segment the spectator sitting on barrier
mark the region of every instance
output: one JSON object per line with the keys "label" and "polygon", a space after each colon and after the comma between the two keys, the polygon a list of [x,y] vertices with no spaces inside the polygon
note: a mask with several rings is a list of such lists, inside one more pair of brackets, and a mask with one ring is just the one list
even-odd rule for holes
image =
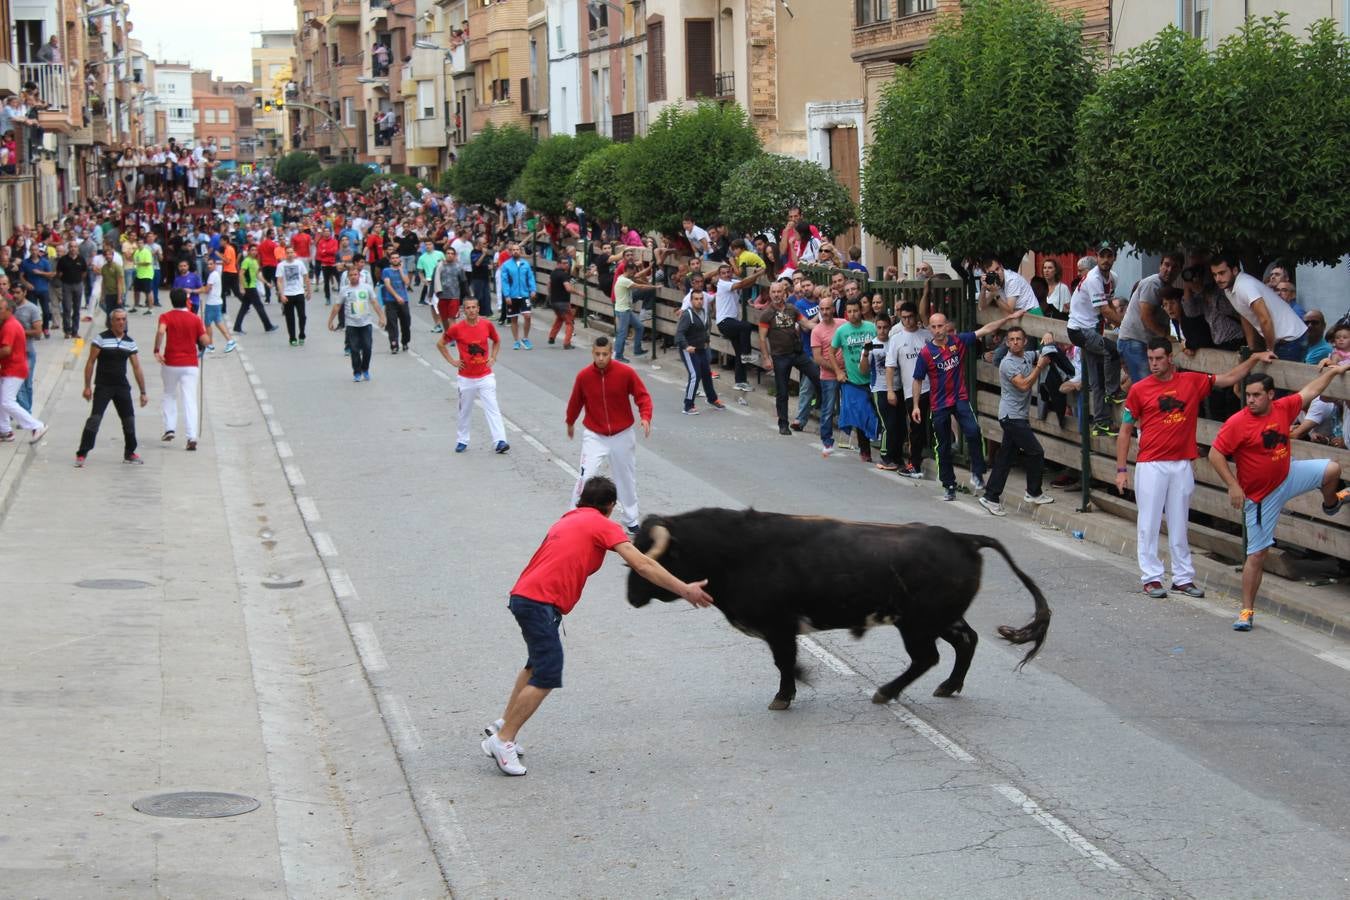
{"label": "spectator sitting on barrier", "polygon": [[1088,413],[1093,419],[1092,431],[1095,436],[1115,436],[1117,432],[1107,403],[1122,403],[1124,396],[1120,389],[1120,361],[1115,342],[1098,330],[1103,319],[1108,326],[1117,326],[1122,318],[1113,303],[1116,280],[1112,268],[1117,253],[1111,244],[1101,244],[1097,260],[1085,256],[1078,260],[1078,269],[1081,279],[1072,296],[1068,333],[1071,343],[1083,350],[1082,358],[1089,403]]}
{"label": "spectator sitting on barrier", "polygon": [[1320,310],[1314,309],[1306,312],[1303,317],[1305,323],[1308,327],[1307,337],[1308,343],[1308,349],[1305,358],[1305,364],[1316,365],[1331,355],[1332,346],[1326,339],[1326,322],[1323,314]]}

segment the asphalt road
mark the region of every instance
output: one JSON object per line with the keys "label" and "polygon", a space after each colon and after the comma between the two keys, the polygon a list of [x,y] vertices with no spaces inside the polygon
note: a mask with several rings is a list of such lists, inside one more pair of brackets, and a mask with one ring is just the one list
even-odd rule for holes
{"label": "asphalt road", "polygon": [[639,367],[656,399],[655,433],[638,451],[642,513],[722,505],[880,521],[922,521],[997,535],[1045,590],[1055,614],[1046,648],[1023,672],[1012,671],[1020,651],[1000,644],[993,627],[1030,619],[1032,600],[998,557],[986,552],[985,585],[968,618],[983,638],[962,698],[931,698],[952,656],[888,708],[868,702],[873,689],[907,664],[897,633],[879,628],[857,642],[844,633],[815,634],[801,656],[811,678],[787,713],[767,712],[778,679],[766,646],[731,629],[719,612],[674,604],[629,608],[617,558],[598,572],[566,626],[566,687],[552,695],[521,734],[527,777],[503,778],[477,746],[483,725],[498,715],[525,651],[504,599],[547,527],[566,509],[580,442],[567,440],[562,414],[574,373],[590,361],[586,344],[573,352],[546,345],[537,317],[533,352],[504,350],[496,374],[513,451],[495,456],[478,413],[470,452],[453,454],[455,389],[421,308],[415,314],[414,353],[391,357],[378,333],[370,383],[353,384],[338,336],[321,333],[322,299],[310,302],[311,338],[303,349],[256,329],[241,341],[308,517],[323,524],[316,542],[352,579],[348,617],[438,856],[458,896],[548,897],[723,896],[821,897],[1344,896],[1349,894],[1350,651],[1268,619],[1246,636],[1229,630],[1230,609],[1143,597],[1129,562],[1019,519],[992,520],[968,496],[943,504],[933,481],[915,484],[866,468],[847,452],[825,461],[809,435],[779,436],[762,391],[747,408],[680,416],[681,367],[673,353]]}

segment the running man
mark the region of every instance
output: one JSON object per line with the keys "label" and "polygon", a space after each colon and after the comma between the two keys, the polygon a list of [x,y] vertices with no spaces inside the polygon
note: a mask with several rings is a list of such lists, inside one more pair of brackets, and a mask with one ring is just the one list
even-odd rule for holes
{"label": "running man", "polygon": [[[210,271],[207,278],[207,289],[203,305],[203,321],[209,339],[212,325],[226,340],[224,352],[229,353],[236,349],[236,343],[225,322],[223,287],[224,280],[223,263],[218,259],[210,263]],[[215,346],[212,340],[206,348],[207,352],[214,352]]]}
{"label": "running man", "polygon": [[561,688],[564,654],[558,631],[563,616],[576,607],[589,576],[599,570],[608,551],[616,552],[637,574],[699,607],[711,606],[715,600],[704,591],[707,579],[686,584],[635,547],[623,529],[610,519],[617,499],[616,485],[607,478],[597,477],[586,482],[573,508],[552,526],[510,592],[508,606],[518,623],[527,648],[528,660],[517,676],[503,715],[486,729],[488,735],[481,745],[483,752],[494,760],[502,774],[518,776],[527,774],[519,758],[518,733],[553,689]]}
{"label": "running man", "polygon": [[306,322],[306,302],[310,287],[310,283],[307,265],[296,258],[294,247],[288,247],[285,252],[285,259],[276,269],[276,274],[279,279],[281,298],[290,346],[304,346]]}
{"label": "running man", "polygon": [[126,371],[129,363],[139,388],[139,405],[144,408],[148,402],[145,379],[139,360],[137,344],[127,333],[128,312],[119,308],[108,316],[108,328],[91,341],[89,355],[84,371],[83,399],[92,401],[91,412],[85,424],[76,456],[75,467],[84,467],[88,453],[93,449],[102,419],[109,403],[113,404],[121,421],[124,440],[124,463],[140,466],[143,462],[136,451],[138,445],[135,428],[135,412]]}
{"label": "running man", "polygon": [[[1207,455],[1212,467],[1227,486],[1231,504],[1244,512],[1247,541],[1243,578],[1243,606],[1232,627],[1238,631],[1252,631],[1255,600],[1264,575],[1264,558],[1274,542],[1274,533],[1284,506],[1297,496],[1320,489],[1323,514],[1334,515],[1344,503],[1350,491],[1340,490],[1341,464],[1332,460],[1291,460],[1290,429],[1296,417],[1327,389],[1334,378],[1350,370],[1349,364],[1327,365],[1321,374],[1297,393],[1275,399],[1274,381],[1269,375],[1249,375],[1245,382],[1246,407],[1229,418],[1221,428]],[[1236,461],[1236,476],[1230,468],[1229,457]]]}
{"label": "running man", "polygon": [[[503,454],[511,449],[505,438],[505,431],[497,400],[495,375],[491,372],[501,349],[499,334],[492,323],[479,317],[477,299],[468,299],[463,304],[464,318],[446,329],[437,346],[442,356],[458,373],[458,412],[456,453],[463,453],[468,449],[470,438],[470,421],[475,399],[481,399],[496,453]],[[453,357],[448,346],[454,342],[460,357]]]}
{"label": "running man", "polygon": [[635,535],[640,521],[636,484],[636,437],[631,399],[637,404],[644,436],[650,439],[653,401],[641,379],[631,367],[612,358],[612,350],[608,337],[600,336],[595,339],[592,348],[593,363],[579,372],[574,381],[565,416],[568,438],[574,437],[574,424],[584,408],[580,473],[572,494],[572,506],[578,505],[587,481],[595,475],[601,463],[608,457],[628,532]]}
{"label": "running man", "polygon": [[340,304],[332,307],[328,319],[328,329],[335,332],[338,328],[337,320],[341,311],[344,320],[346,343],[349,348],[354,382],[370,381],[369,366],[373,345],[373,324],[377,317],[381,328],[386,327],[385,315],[382,306],[376,302],[375,289],[361,279],[359,271],[354,267],[347,272],[348,279],[340,292]]}
{"label": "running man", "polygon": [[188,292],[182,288],[173,288],[170,293],[172,309],[160,315],[154,345],[154,357],[161,363],[163,387],[162,410],[165,429],[161,440],[167,442],[175,440],[180,398],[187,432],[187,451],[197,450],[198,422],[197,389],[200,376],[200,362],[199,351],[207,346],[209,337],[200,317],[188,310]]}

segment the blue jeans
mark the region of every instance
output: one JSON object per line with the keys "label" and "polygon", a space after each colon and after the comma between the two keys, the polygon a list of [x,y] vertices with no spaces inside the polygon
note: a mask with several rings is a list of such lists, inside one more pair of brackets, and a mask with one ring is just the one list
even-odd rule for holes
{"label": "blue jeans", "polygon": [[1307,350],[1307,342],[1306,335],[1296,340],[1277,343],[1273,350],[1277,358],[1285,361],[1298,362],[1304,362]]}
{"label": "blue jeans", "polygon": [[821,378],[819,382],[820,394],[820,435],[822,446],[829,448],[834,446],[833,434],[839,384],[837,380]]}
{"label": "blue jeans", "polygon": [[968,401],[959,399],[954,406],[932,410],[932,423],[937,439],[938,466],[940,483],[947,488],[955,488],[956,482],[952,459],[952,446],[953,440],[950,419],[955,418],[967,440],[972,475],[983,477],[987,469],[983,454],[981,435],[978,424]]}
{"label": "blue jeans", "polygon": [[644,329],[640,312],[630,309],[630,310],[617,313],[615,339],[615,357],[621,359],[625,357],[625,347],[629,330],[632,329],[634,337],[633,347],[636,355],[641,352]]}
{"label": "blue jeans", "polygon": [[17,392],[16,401],[27,412],[32,413],[32,400],[33,378],[36,362],[36,349],[30,341],[26,349],[26,355],[29,373]]}
{"label": "blue jeans", "polygon": [[1145,342],[1133,339],[1122,339],[1117,340],[1117,346],[1120,357],[1126,368],[1132,383],[1137,383],[1150,375],[1147,357],[1147,346]]}
{"label": "blue jeans", "polygon": [[[805,378],[800,380],[796,416],[796,421],[803,427],[808,423],[810,413],[811,402],[817,395],[814,381]],[[804,354],[809,360],[810,354]]]}

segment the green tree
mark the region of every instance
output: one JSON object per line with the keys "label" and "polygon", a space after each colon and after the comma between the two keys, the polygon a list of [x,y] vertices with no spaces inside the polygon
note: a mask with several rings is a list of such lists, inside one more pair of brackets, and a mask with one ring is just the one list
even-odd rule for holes
{"label": "green tree", "polygon": [[1086,209],[1089,222],[1100,233],[1124,239],[1147,251],[1226,249],[1239,254],[1248,268],[1258,271],[1270,259],[1333,263],[1350,249],[1350,196],[1343,188],[1350,180],[1350,41],[1328,20],[1313,24],[1303,42],[1289,31],[1282,17],[1253,19],[1209,53],[1201,42],[1170,26],[1118,62],[1084,100],[1077,117],[1078,177],[1084,195],[1093,199]]}
{"label": "green tree", "polygon": [[321,168],[321,163],[318,157],[314,154],[303,151],[293,151],[285,155],[278,161],[275,171],[275,177],[284,183],[296,186],[306,180],[309,175]]}
{"label": "green tree", "polygon": [[609,140],[593,132],[584,132],[574,136],[565,134],[555,135],[541,142],[522,171],[519,184],[520,198],[528,207],[549,215],[560,215],[565,211],[567,199],[572,199],[568,192],[569,182],[581,161],[591,154],[609,145]]}
{"label": "green tree", "polygon": [[631,143],[612,143],[602,147],[581,160],[568,182],[566,194],[578,206],[582,208],[590,219],[605,222],[615,221],[619,216],[619,167],[635,145]]}
{"label": "green tree", "polygon": [[1079,100],[1092,91],[1096,80],[1094,52],[1084,44],[1079,17],[1065,18],[1042,0],[967,0],[958,14],[943,17],[928,48],[885,89],[873,121],[874,137],[865,156],[861,213],[867,230],[895,246],[916,245],[945,252],[955,262],[992,253],[1012,261],[1030,247],[1049,252],[1078,250],[1090,239],[1082,224],[1082,205],[1073,174],[1073,120]]}
{"label": "green tree", "polygon": [[646,137],[634,143],[631,151],[623,160],[619,170],[620,215],[624,222],[641,231],[677,232],[681,227],[681,220],[687,215],[704,224],[718,220],[720,192],[734,168],[760,152],[760,141],[744,110],[736,104],[720,105],[711,101],[702,101],[691,111],[672,106],[663,110]]}
{"label": "green tree", "polygon": [[832,174],[817,163],[774,154],[760,154],[744,162],[732,172],[721,192],[721,221],[743,234],[783,228],[789,208],[796,206],[801,208],[804,221],[817,225],[825,235],[837,236],[857,223],[857,210],[847,190]]}
{"label": "green tree", "polygon": [[452,192],[457,200],[478,204],[491,204],[498,198],[507,198],[510,187],[523,170],[536,146],[535,138],[516,126],[497,127],[490,122],[482,131],[461,148],[458,161],[449,171]]}
{"label": "green tree", "polygon": [[361,180],[359,186],[362,191],[367,191],[377,187],[386,182],[391,182],[403,189],[412,192],[416,190],[418,179],[411,175],[369,172]]}
{"label": "green tree", "polygon": [[334,191],[345,191],[360,187],[367,176],[374,174],[368,166],[355,163],[337,163],[310,176],[309,180],[315,184],[326,184]]}

